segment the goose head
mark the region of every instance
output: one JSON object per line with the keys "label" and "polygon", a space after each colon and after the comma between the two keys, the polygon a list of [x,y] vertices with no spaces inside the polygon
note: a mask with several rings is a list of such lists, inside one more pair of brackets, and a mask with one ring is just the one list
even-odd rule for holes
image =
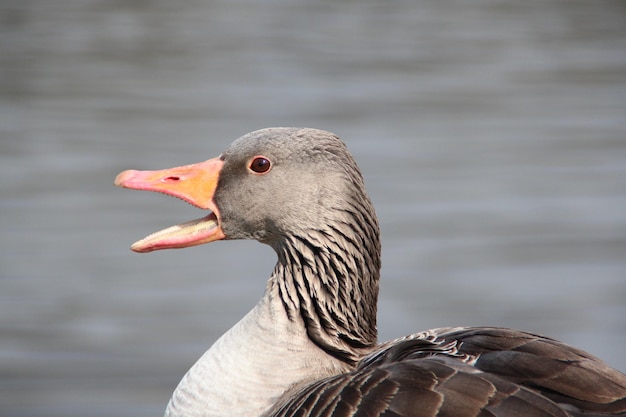
{"label": "goose head", "polygon": [[212,211],[207,216],[166,228],[150,235],[132,245],[131,249],[137,252],[150,252],[155,250],[193,246],[224,239],[254,239],[278,249],[289,237],[306,235],[315,230],[326,230],[330,225],[342,228],[355,222],[364,223],[362,232],[369,235],[366,240],[375,240],[374,251],[378,245],[378,227],[373,207],[367,196],[361,174],[354,160],[341,140],[332,133],[315,129],[293,128],[267,128],[247,134],[235,141],[218,157],[199,163],[155,171],[126,170],[116,177],[114,184],[126,188],[159,192],[179,198],[199,208]]}

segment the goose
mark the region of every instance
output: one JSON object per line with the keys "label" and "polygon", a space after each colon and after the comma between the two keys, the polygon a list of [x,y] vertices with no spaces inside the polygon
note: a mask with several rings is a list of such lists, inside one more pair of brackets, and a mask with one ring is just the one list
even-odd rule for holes
{"label": "goose", "polygon": [[626,376],[590,354],[550,338],[518,330],[493,327],[455,327],[431,329],[378,344],[376,320],[381,250],[378,221],[359,169],[345,145],[334,133],[306,128],[269,128],[251,132],[234,141],[221,156],[199,163],[157,171],[126,170],[116,177],[115,184],[124,188],[161,192],[210,211],[207,216],[167,228],[134,243],[130,249],[141,253],[164,249],[188,247],[225,239],[254,239],[273,248],[278,258],[259,303],[209,348],[182,378],[167,405],[165,416],[205,417],[234,416],[409,416],[414,417],[607,416],[626,416]]}

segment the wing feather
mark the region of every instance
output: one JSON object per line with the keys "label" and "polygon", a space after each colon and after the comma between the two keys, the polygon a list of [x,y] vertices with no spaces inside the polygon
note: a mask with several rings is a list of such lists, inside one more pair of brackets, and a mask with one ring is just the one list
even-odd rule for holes
{"label": "wing feather", "polygon": [[277,417],[509,417],[513,416],[536,417],[555,417],[607,415],[626,416],[626,376],[608,366],[598,359],[580,350],[554,340],[530,333],[500,328],[457,328],[453,329],[437,329],[413,335],[384,344],[376,351],[364,358],[352,372],[327,378],[289,392],[267,416]]}

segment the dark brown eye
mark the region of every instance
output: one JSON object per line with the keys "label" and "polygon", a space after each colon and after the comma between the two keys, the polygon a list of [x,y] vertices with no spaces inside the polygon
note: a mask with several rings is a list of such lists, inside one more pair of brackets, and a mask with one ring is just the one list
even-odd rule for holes
{"label": "dark brown eye", "polygon": [[251,162],[249,167],[253,172],[261,174],[268,172],[270,170],[271,166],[270,160],[262,156],[259,156],[254,158]]}

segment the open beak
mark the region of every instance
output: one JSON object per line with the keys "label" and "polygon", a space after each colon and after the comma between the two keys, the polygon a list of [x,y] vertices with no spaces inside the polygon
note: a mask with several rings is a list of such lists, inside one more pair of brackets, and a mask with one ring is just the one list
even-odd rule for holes
{"label": "open beak", "polygon": [[198,245],[226,238],[220,226],[219,212],[213,200],[223,162],[220,158],[214,158],[204,162],[157,171],[145,171],[129,170],[119,173],[115,179],[114,184],[121,187],[139,190],[155,191],[179,198],[199,208],[211,210],[211,214],[202,218],[172,226],[152,234],[138,241],[131,246],[132,250],[138,252],[150,252],[156,250],[174,248],[181,248]]}

